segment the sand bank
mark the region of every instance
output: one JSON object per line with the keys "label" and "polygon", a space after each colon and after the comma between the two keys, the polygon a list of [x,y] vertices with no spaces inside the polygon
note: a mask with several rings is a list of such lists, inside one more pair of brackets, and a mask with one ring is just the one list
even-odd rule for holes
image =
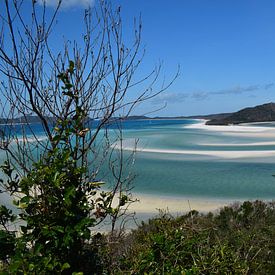
{"label": "sand bank", "polygon": [[227,132],[249,132],[253,133],[269,131],[275,132],[274,128],[261,126],[249,126],[244,124],[238,125],[206,125],[206,122],[209,120],[199,120],[199,122],[197,123],[192,124],[184,126],[184,128],[198,129],[202,129],[210,131]]}
{"label": "sand bank", "polygon": [[[200,143],[196,145],[219,147],[224,146],[228,147],[261,146],[275,146],[275,142],[271,139],[275,139],[275,128],[270,127],[254,126],[239,125],[219,126],[205,125],[206,120],[198,120],[198,123],[193,124],[189,125],[185,125],[184,128],[188,128],[197,129],[208,131],[214,131],[220,134],[234,136],[238,137],[242,136],[247,137],[261,138],[264,140],[242,143]],[[169,154],[173,154],[189,156],[199,156],[215,158],[222,159],[238,159],[247,158],[251,159],[266,158],[275,157],[275,150],[267,150],[260,148],[257,150],[241,150],[221,150],[211,150],[209,147],[209,150],[193,149],[180,149],[158,148],[142,146],[138,144],[134,151],[148,153]],[[129,151],[133,151],[136,144],[134,139],[126,139],[123,143],[123,150]],[[118,149],[119,145],[117,144],[113,146]]]}
{"label": "sand bank", "polygon": [[223,206],[233,204],[234,200],[211,199],[205,198],[188,198],[182,197],[184,198],[177,197],[161,196],[142,194],[134,194],[139,201],[134,203],[130,206],[129,210],[137,213],[138,214],[157,214],[161,210],[169,210],[169,212],[179,214],[188,212],[191,210],[196,210],[202,212],[206,212],[213,211],[217,210]]}
{"label": "sand bank", "polygon": [[[231,205],[237,201],[235,200],[226,200],[209,198],[196,198],[161,196],[144,194],[140,194],[134,193],[135,198],[139,199],[139,201],[134,203],[129,207],[127,212],[130,216],[123,221],[127,223],[123,226],[124,230],[129,231],[136,228],[142,221],[147,221],[148,219],[156,217],[162,211],[168,212],[175,216],[186,214],[192,210],[196,210],[201,213],[216,212],[221,208],[227,205]],[[107,219],[104,223],[99,225],[96,229],[101,232],[109,232],[111,227],[110,226],[110,221]],[[122,227],[119,219],[116,228]],[[129,213],[135,213],[134,217]]]}
{"label": "sand bank", "polygon": [[220,146],[233,147],[237,147],[254,146],[275,146],[275,142],[273,141],[267,141],[263,142],[259,142],[243,143],[200,143],[197,145],[208,146],[218,147]]}
{"label": "sand bank", "polygon": [[[138,147],[134,150],[138,152],[154,153],[169,154],[190,155],[208,156],[226,159],[250,158],[269,157],[275,156],[275,150],[254,150],[250,151],[244,150],[236,150],[232,151],[220,150],[176,150],[164,149],[142,148]],[[133,147],[123,147],[123,150],[129,151],[133,151]]]}
{"label": "sand bank", "polygon": [[236,136],[253,137],[260,137],[264,138],[271,137],[275,138],[275,128],[269,127],[260,126],[258,125],[252,126],[252,124],[246,125],[247,124],[235,125],[222,126],[210,125],[206,125],[207,120],[199,120],[199,122],[197,123],[185,126],[183,128],[198,129],[209,131],[213,131],[218,132],[224,135]]}

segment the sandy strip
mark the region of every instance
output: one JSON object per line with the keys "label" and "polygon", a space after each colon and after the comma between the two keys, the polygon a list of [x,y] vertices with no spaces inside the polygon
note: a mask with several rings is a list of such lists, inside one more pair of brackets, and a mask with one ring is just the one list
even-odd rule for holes
{"label": "sandy strip", "polygon": [[223,135],[237,137],[243,137],[264,138],[270,138],[275,139],[275,129],[272,130],[259,132],[222,132],[221,130],[221,134]]}
{"label": "sandy strip", "polygon": [[[134,193],[133,196],[140,200],[131,204],[127,211],[128,214],[135,213],[135,219],[131,218],[127,218],[128,222],[124,228],[126,232],[136,228],[138,224],[142,221],[146,221],[151,218],[158,216],[161,211],[167,212],[175,216],[182,215],[192,210],[196,210],[201,213],[216,212],[221,208],[227,205],[231,205],[237,201],[235,200],[226,200],[209,198],[196,198],[160,196],[154,195],[142,194],[138,194]],[[106,233],[110,231],[110,222],[106,221],[106,223],[102,224],[96,228],[97,231]],[[119,222],[118,220],[117,228],[119,228]]]}
{"label": "sandy strip", "polygon": [[275,140],[275,128],[270,127],[258,126],[251,126],[251,124],[250,123],[248,127],[246,124],[235,125],[221,126],[210,125],[206,125],[207,120],[199,120],[199,122],[194,124],[184,126],[184,128],[197,129],[217,132],[223,135],[241,137],[245,137],[266,138],[274,138]]}
{"label": "sandy strip", "polygon": [[135,194],[135,197],[139,199],[139,202],[134,203],[130,206],[129,211],[134,211],[138,214],[142,213],[146,213],[157,214],[161,210],[168,210],[172,213],[181,213],[188,212],[191,210],[196,210],[202,212],[206,212],[213,211],[217,210],[226,205],[234,203],[234,200],[229,200],[201,198],[191,198],[181,197],[183,198],[175,197],[162,196],[139,194]]}
{"label": "sandy strip", "polygon": [[[269,157],[275,157],[275,150],[192,150],[170,149],[149,148],[138,146],[134,151],[149,153],[173,154],[186,155],[206,156],[227,159],[254,158]],[[210,131],[215,131],[223,134],[235,136],[259,137],[264,138],[271,137],[275,139],[275,129],[270,127],[251,126],[239,125],[221,126],[217,126],[205,125],[206,120],[197,120],[200,122],[183,127],[187,128],[198,129]],[[227,146],[231,147],[236,146],[242,147],[243,146],[275,146],[275,141],[258,141],[260,142],[244,143],[235,144],[217,143],[202,143],[198,145],[211,146]],[[132,140],[125,142],[124,140],[123,150],[132,151],[134,147],[132,143],[131,145]],[[118,147],[118,144],[113,147]]]}
{"label": "sandy strip", "polygon": [[[143,148],[139,148],[139,147],[135,149],[136,152],[157,153],[170,154],[191,155],[209,156],[227,159],[248,158],[270,157],[275,156],[275,150],[255,150],[251,151],[239,150],[231,151],[209,150],[173,150],[163,149]],[[134,151],[133,147],[123,147],[123,150],[130,151]]]}
{"label": "sandy strip", "polygon": [[218,147],[221,146],[234,147],[241,146],[239,147],[248,146],[275,146],[275,142],[273,141],[267,141],[265,142],[260,142],[244,143],[229,143],[200,143],[197,145],[208,146],[214,146]]}
{"label": "sandy strip", "polygon": [[200,120],[200,122],[184,126],[184,128],[198,129],[202,129],[210,131],[227,132],[252,132],[250,133],[259,132],[264,132],[266,131],[270,132],[275,132],[275,129],[270,127],[258,126],[247,126],[243,124],[243,125],[218,125],[208,125],[204,124],[209,120]]}

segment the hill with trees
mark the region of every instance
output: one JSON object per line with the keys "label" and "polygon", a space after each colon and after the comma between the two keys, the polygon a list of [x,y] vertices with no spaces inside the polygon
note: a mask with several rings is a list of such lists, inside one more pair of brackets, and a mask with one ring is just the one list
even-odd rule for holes
{"label": "hill with trees", "polygon": [[268,103],[266,104],[260,105],[253,107],[246,108],[234,113],[223,116],[218,117],[212,119],[205,124],[209,125],[223,125],[236,124],[243,123],[258,122],[262,122],[275,121],[275,103]]}

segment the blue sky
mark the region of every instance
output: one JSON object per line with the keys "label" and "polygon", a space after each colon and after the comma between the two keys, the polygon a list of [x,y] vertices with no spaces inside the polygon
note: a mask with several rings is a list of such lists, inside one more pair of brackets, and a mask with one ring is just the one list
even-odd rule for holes
{"label": "blue sky", "polygon": [[[162,106],[167,103],[166,108],[151,115],[173,116],[203,114],[236,111],[245,107],[275,101],[275,0],[139,0],[112,0],[113,6],[120,5],[122,13],[125,29],[124,33],[126,40],[132,35],[133,18],[141,14],[143,27],[142,42],[147,51],[139,73],[148,72],[159,62],[164,63],[160,82],[164,76],[168,81],[174,75],[180,65],[180,75],[172,86],[162,94],[139,107],[135,110],[136,114],[145,114]],[[54,35],[62,33],[68,38],[77,38],[81,31],[83,8],[93,2],[89,0],[65,0],[66,6],[59,15],[59,22]],[[48,4],[54,4],[57,0],[48,0]]]}
{"label": "blue sky", "polygon": [[181,74],[174,85],[164,94],[156,100],[156,104],[166,99],[168,106],[161,114],[170,115],[181,115],[222,112],[231,112],[247,106],[251,106],[275,100],[275,1],[261,0],[177,0],[165,1],[161,0],[139,1],[130,1],[124,0],[120,3],[129,18],[140,11],[142,15],[144,28],[143,35],[143,40],[146,45],[147,51],[148,65],[159,58],[164,61],[164,69],[168,75],[175,70],[178,63],[181,67]]}

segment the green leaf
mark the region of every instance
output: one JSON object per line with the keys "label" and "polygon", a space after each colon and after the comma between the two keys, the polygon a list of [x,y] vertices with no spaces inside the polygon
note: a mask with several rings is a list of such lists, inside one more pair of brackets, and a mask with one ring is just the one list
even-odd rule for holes
{"label": "green leaf", "polygon": [[33,271],[35,267],[35,265],[31,263],[29,265],[29,271]]}
{"label": "green leaf", "polygon": [[74,86],[70,83],[66,83],[65,86],[66,89],[68,90],[72,88]]}
{"label": "green leaf", "polygon": [[25,197],[21,198],[20,203],[24,203],[28,204],[30,202],[30,198],[32,197],[28,196],[23,196]]}
{"label": "green leaf", "polygon": [[63,270],[68,269],[70,268],[70,264],[66,262],[66,264],[65,262],[62,266],[61,271],[65,271]]}
{"label": "green leaf", "polygon": [[54,230],[61,233],[64,233],[64,228],[61,226],[56,226],[52,228],[54,229]]}
{"label": "green leaf", "polygon": [[72,74],[74,71],[74,63],[71,59],[69,62],[69,72]]}
{"label": "green leaf", "polygon": [[56,142],[60,140],[61,136],[60,135],[56,135],[53,137],[53,141]]}

